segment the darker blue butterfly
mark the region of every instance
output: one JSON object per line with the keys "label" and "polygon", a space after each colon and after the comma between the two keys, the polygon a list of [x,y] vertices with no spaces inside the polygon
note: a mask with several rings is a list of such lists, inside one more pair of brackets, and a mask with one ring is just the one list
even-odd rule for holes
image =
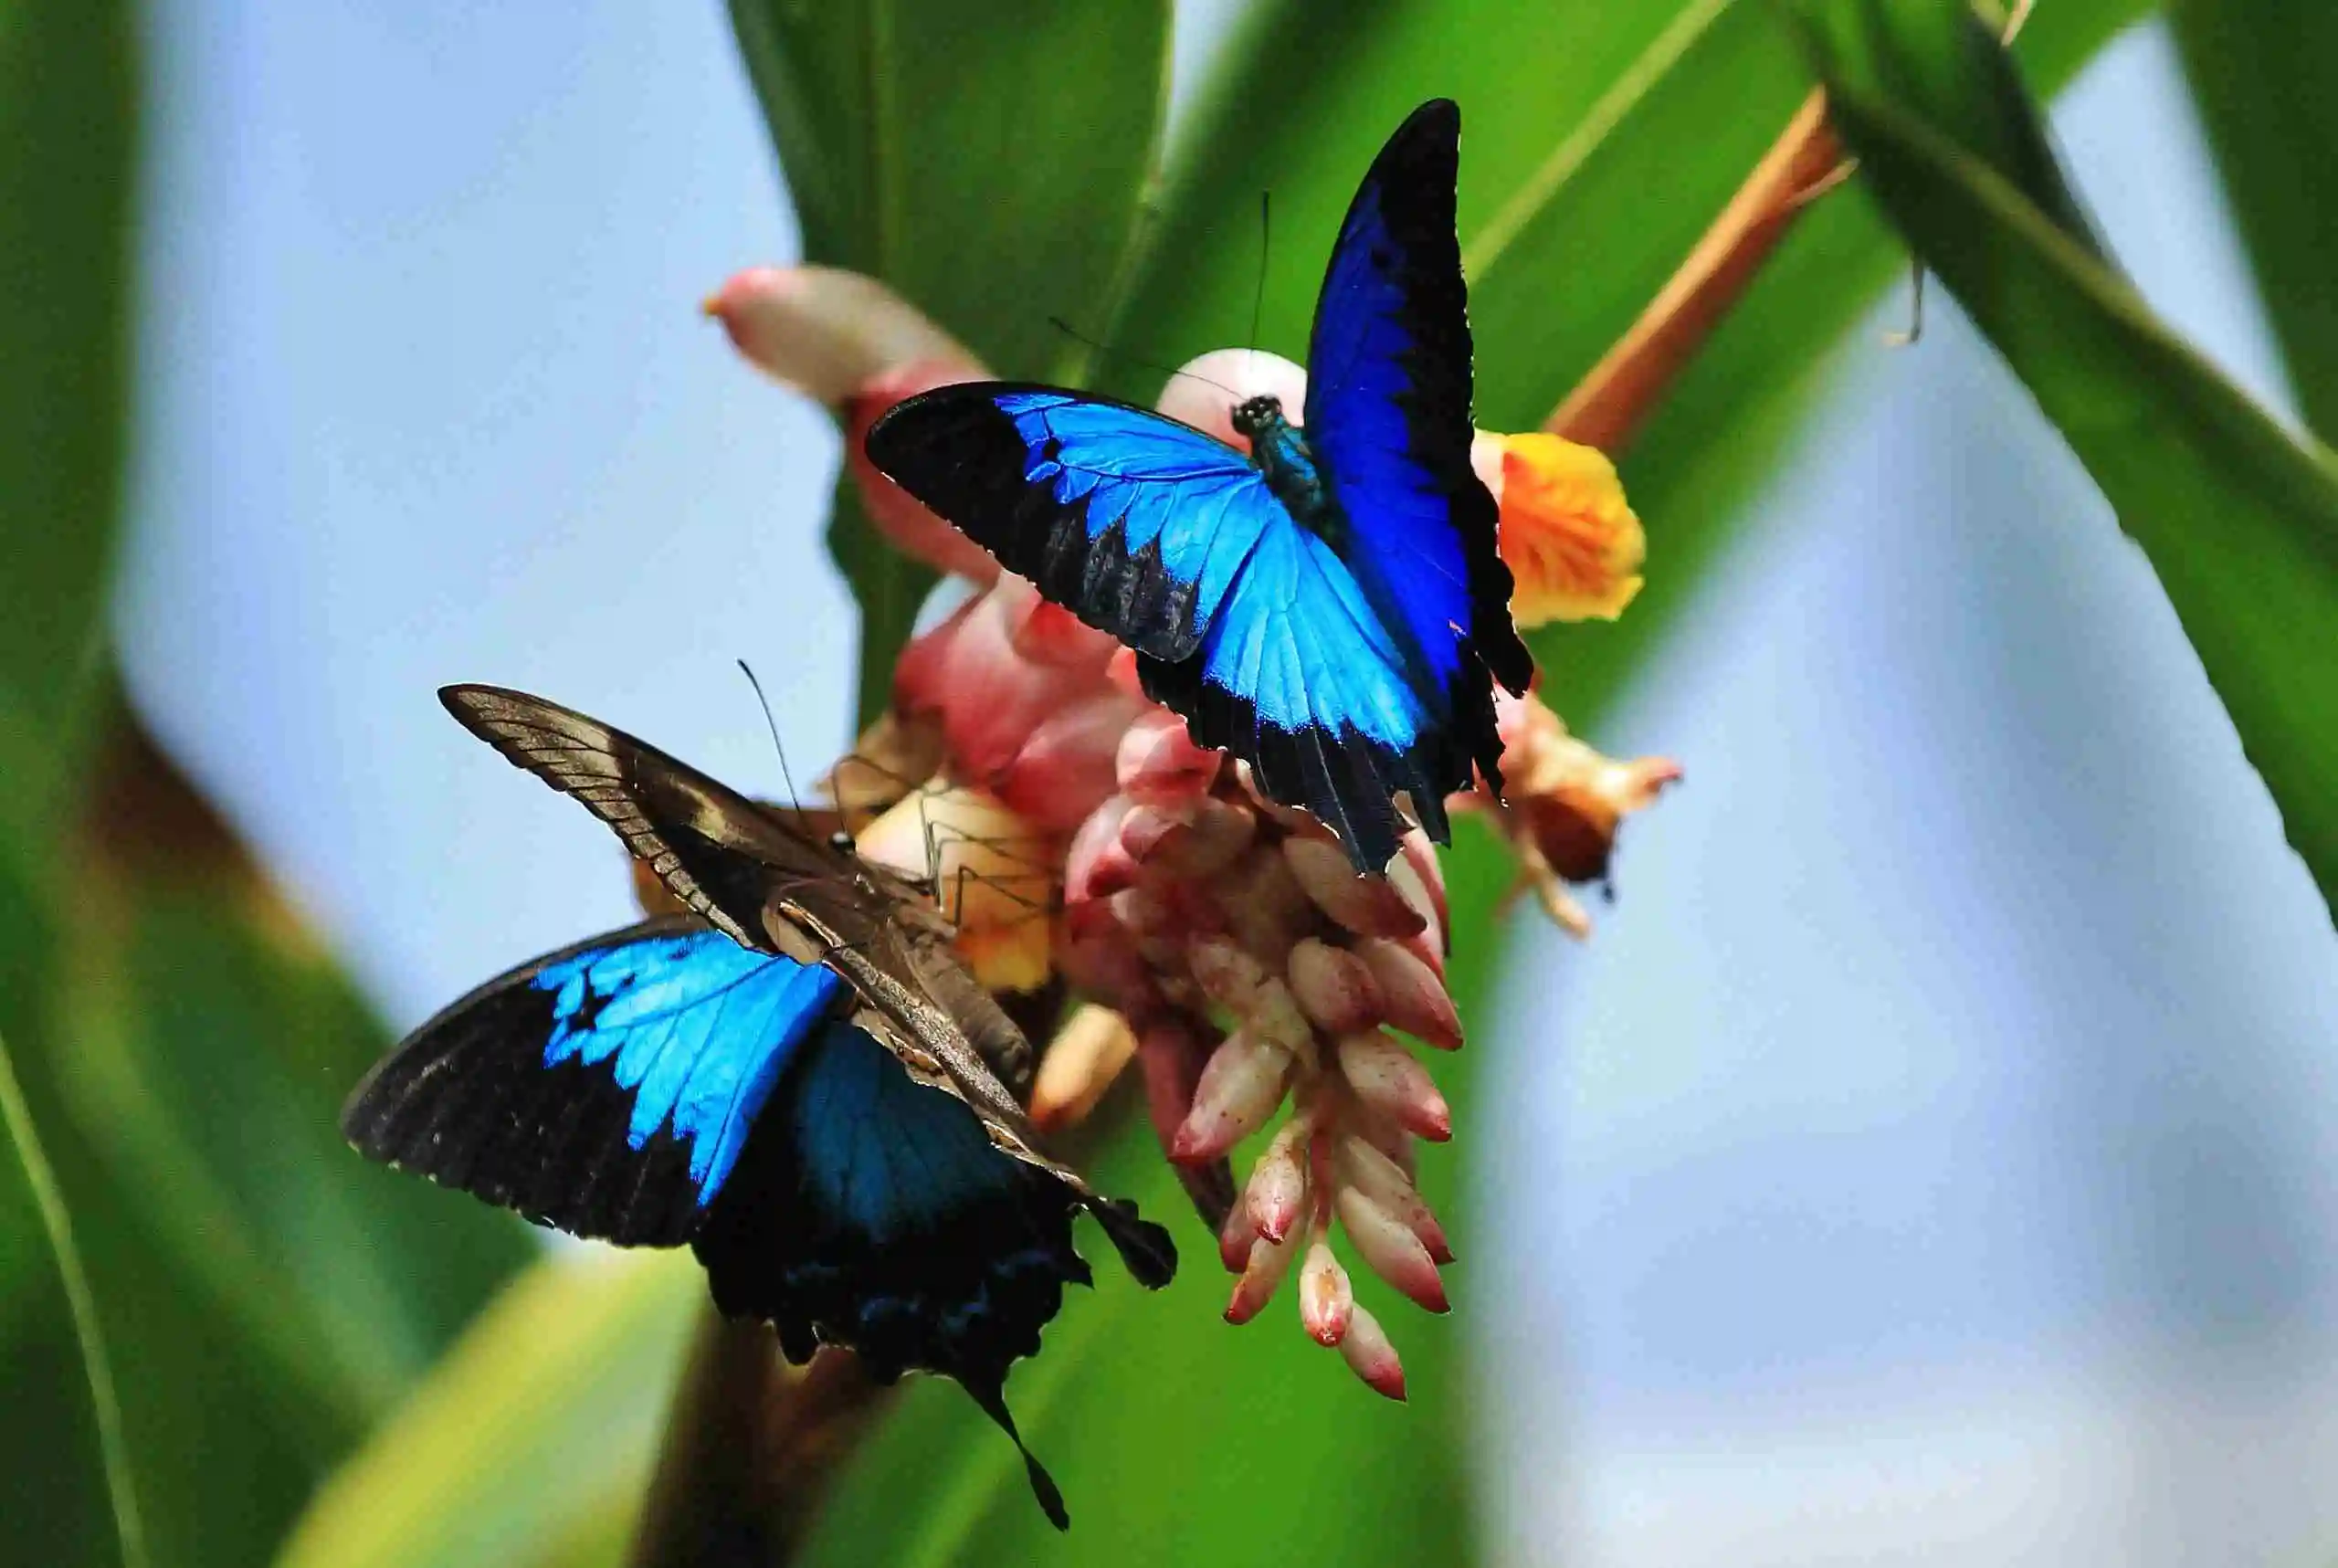
{"label": "darker blue butterfly", "polygon": [[[441,695],[462,722],[607,821],[693,913],[655,920],[547,955],[489,983],[416,1029],[352,1095],[342,1129],[360,1151],[576,1235],[627,1245],[693,1247],[721,1311],[772,1321],[787,1357],[802,1363],[823,1342],[853,1347],[880,1382],[918,1368],[954,1377],[1021,1447],[1002,1393],[1012,1361],[1036,1352],[1067,1282],[1090,1281],[1070,1235],[1075,1213],[1091,1213],[1143,1283],[1165,1284],[1175,1264],[1168,1235],[1037,1151],[1007,1081],[1028,1076],[1028,1043],[951,955],[948,926],[915,889],[787,814],[761,806],[616,730],[525,694],[469,686]],[[1031,1485],[1053,1520],[1066,1522],[1060,1493],[1026,1448]]]}
{"label": "darker blue butterfly", "polygon": [[1395,795],[1439,843],[1449,837],[1443,801],[1479,774],[1501,789],[1492,681],[1522,692],[1533,668],[1507,609],[1512,581],[1496,549],[1496,506],[1471,468],[1471,348],[1454,218],[1459,110],[1438,100],[1412,113],[1374,160],[1344,218],[1316,306],[1302,431],[1271,397],[1243,401],[1231,415],[1251,454],[1139,407],[1058,388],[993,382],[951,386],[905,400],[876,422],[865,441],[872,463],[1058,602],[1137,650],[1145,691],[1185,717],[1195,741],[1244,757],[1269,797],[1311,810],[1342,837],[1360,870],[1384,868],[1404,826]]}

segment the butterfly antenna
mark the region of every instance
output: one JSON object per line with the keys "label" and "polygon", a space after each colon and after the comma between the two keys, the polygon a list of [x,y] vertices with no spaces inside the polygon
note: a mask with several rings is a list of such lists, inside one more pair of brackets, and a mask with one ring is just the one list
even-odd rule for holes
{"label": "butterfly antenna", "polygon": [[1270,238],[1270,191],[1260,192],[1260,247],[1254,290],[1253,309],[1247,347],[1247,352],[1254,355],[1258,351]]}
{"label": "butterfly antenna", "polygon": [[746,660],[742,658],[736,661],[754,691],[766,721],[767,728],[778,756],[780,768],[793,808],[799,814],[803,811],[802,802],[794,784],[771,705],[757,676]]}
{"label": "butterfly antenna", "polygon": [[1170,367],[1128,351],[1115,348],[1078,330],[1061,317],[1051,315],[1048,319],[1050,324],[1069,337],[1106,358],[1120,360],[1173,379],[1180,378],[1196,380],[1238,400],[1239,395],[1222,384],[1185,370]]}

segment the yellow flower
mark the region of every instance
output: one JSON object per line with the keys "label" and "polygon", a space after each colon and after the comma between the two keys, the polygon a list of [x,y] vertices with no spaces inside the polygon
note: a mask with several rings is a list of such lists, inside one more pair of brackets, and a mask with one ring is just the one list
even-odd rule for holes
{"label": "yellow flower", "polygon": [[1473,450],[1473,463],[1499,503],[1499,548],[1516,582],[1511,609],[1519,626],[1531,627],[1554,620],[1617,617],[1640,589],[1646,543],[1641,523],[1628,504],[1613,464],[1599,451],[1541,431],[1505,436],[1480,433]]}
{"label": "yellow flower", "polygon": [[1061,864],[1061,845],[986,792],[967,786],[941,787],[938,783],[911,792],[858,834],[856,847],[862,857],[934,886],[942,912],[957,926],[957,952],[979,983],[991,991],[1027,991],[1044,984],[1052,971],[1051,908],[1055,895],[1051,868]]}

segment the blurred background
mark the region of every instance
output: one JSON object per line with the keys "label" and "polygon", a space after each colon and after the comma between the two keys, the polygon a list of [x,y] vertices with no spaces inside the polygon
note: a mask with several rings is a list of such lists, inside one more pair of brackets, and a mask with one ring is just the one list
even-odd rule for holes
{"label": "blurred background", "polygon": [[[1285,1327],[1224,1330],[1207,1278],[1160,1302],[1075,1302],[1014,1394],[1080,1521],[1056,1546],[969,1407],[915,1395],[847,1478],[808,1552],[839,1561],[1018,1555],[1246,1562],[1299,1547],[1392,1563],[2291,1563],[2338,1552],[2338,951],[2328,913],[2147,564],[2015,377],[1935,286],[1913,347],[1905,257],[1852,189],[1805,224],[1624,468],[1651,543],[1644,625],[1573,629],[1543,648],[1551,701],[1605,752],[1677,756],[1688,783],[1629,828],[1595,940],[1578,947],[1532,915],[1459,933],[1490,957],[1445,1174],[1464,1191],[1457,1314],[1401,1322],[1415,1407],[1383,1411]],[[136,115],[119,546],[103,615],[126,707],[268,874],[258,892],[208,826],[142,835],[65,809],[108,872],[20,909],[1,1019],[88,1251],[156,1560],[429,1562],[616,1562],[691,1308],[691,1275],[565,1253],[338,1150],[330,1112],[368,1055],[482,977],[632,912],[615,847],[446,721],[431,692],[455,679],[521,686],[609,719],[756,793],[778,792],[777,763],[736,658],[756,665],[799,775],[852,735],[856,609],[822,542],[838,445],[825,411],[752,374],[695,305],[735,268],[803,255],[785,180],[722,9],[154,0],[95,53]],[[1568,266],[1518,281],[1550,332],[1483,336],[1484,422],[1525,428],[1650,297],[1810,79],[1761,5],[1384,7],[1333,40],[1322,5],[1187,0],[1171,32],[1167,211],[1126,340],[1166,363],[1242,337],[1255,271],[1256,163],[1216,150],[1260,127],[1278,202],[1268,346],[1296,349],[1330,214],[1402,105],[1443,91],[1464,103],[1464,240],[1530,176],[1570,182]],[[2145,5],[2041,1],[2022,51],[2088,208],[2152,307],[2291,422],[2292,392],[2168,24]],[[0,1212],[6,1509],[52,1562],[111,1560],[86,1397],[40,1230],[15,1197]],[[91,754],[119,760],[129,725],[93,720]],[[70,57],[68,23],[21,32]]]}

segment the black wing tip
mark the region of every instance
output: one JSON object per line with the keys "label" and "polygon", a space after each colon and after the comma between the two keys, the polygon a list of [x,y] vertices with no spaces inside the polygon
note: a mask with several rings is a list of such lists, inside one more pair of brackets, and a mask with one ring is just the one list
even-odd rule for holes
{"label": "black wing tip", "polygon": [[1460,124],[1460,109],[1456,100],[1440,96],[1425,100],[1410,112],[1398,129],[1397,137],[1443,129],[1458,135]]}
{"label": "black wing tip", "polygon": [[1101,1199],[1090,1208],[1134,1279],[1149,1289],[1163,1289],[1174,1279],[1179,1258],[1171,1234],[1161,1225],[1141,1218],[1134,1204],[1126,1199]]}

